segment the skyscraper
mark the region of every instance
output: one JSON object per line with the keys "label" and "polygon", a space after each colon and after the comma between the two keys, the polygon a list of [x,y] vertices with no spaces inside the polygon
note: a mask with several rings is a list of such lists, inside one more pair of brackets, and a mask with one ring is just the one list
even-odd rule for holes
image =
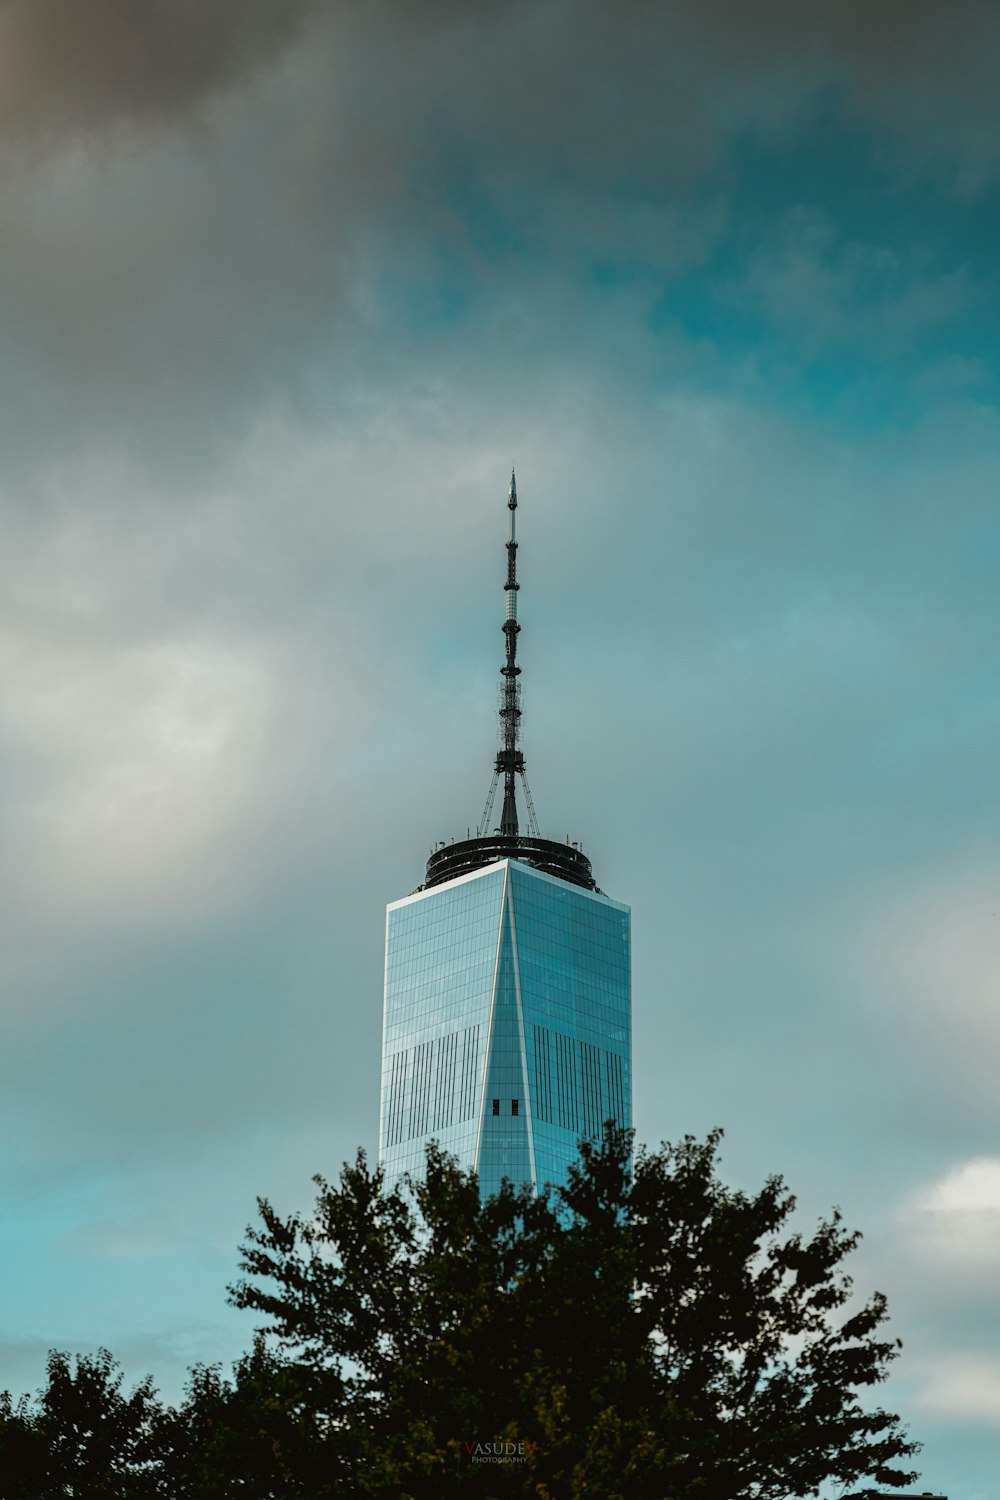
{"label": "skyscraper", "polygon": [[[430,855],[423,886],[387,908],[379,1158],[391,1183],[407,1170],[419,1174],[427,1142],[434,1137],[466,1167],[476,1169],[483,1195],[496,1191],[503,1177],[534,1187],[562,1182],[581,1135],[598,1136],[605,1118],[631,1125],[630,911],[598,890],[590,862],[577,845],[541,838],[525,774],[521,729],[515,477],[511,473],[504,618],[505,658],[501,668],[500,739],[490,791],[476,837],[441,845]],[[503,796],[499,827],[489,829],[501,777]],[[523,793],[527,831],[521,831],[517,800],[518,779]]]}

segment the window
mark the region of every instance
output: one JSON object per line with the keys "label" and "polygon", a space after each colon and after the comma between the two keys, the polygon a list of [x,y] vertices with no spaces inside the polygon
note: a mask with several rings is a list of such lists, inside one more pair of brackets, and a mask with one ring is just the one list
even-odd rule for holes
{"label": "window", "polygon": [[494,1098],[492,1102],[492,1114],[495,1116],[500,1114],[500,1099]]}
{"label": "window", "polygon": [[512,1116],[518,1116],[519,1112],[519,1102],[517,1098],[513,1099],[512,1098],[511,1111]]}

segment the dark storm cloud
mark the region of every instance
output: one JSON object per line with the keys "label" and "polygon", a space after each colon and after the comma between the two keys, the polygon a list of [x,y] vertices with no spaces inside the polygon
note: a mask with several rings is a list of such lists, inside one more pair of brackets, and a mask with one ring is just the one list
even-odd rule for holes
{"label": "dark storm cloud", "polygon": [[[0,134],[46,147],[7,157],[0,223],[0,321],[9,394],[2,412],[9,462],[38,441],[68,449],[95,434],[145,451],[161,467],[199,461],[207,444],[232,442],[254,413],[276,400],[329,416],[351,390],[395,382],[424,336],[464,325],[466,338],[501,346],[532,325],[556,348],[579,338],[595,264],[640,268],[666,283],[679,269],[705,262],[738,227],[729,201],[729,153],[746,138],[794,143],[805,118],[825,100],[886,125],[904,173],[940,165],[973,184],[991,164],[1000,63],[996,12],[973,2],[944,14],[937,5],[649,4],[437,4],[206,3],[10,0],[0,12],[0,42],[10,78],[0,97]],[[644,309],[638,300],[618,337],[623,368],[636,366],[636,331]]]}
{"label": "dark storm cloud", "polygon": [[952,146],[959,150],[996,125],[1000,19],[994,5],[967,0],[946,9],[930,0],[887,0],[876,8],[859,0],[803,6],[790,0],[761,3],[632,0],[613,11],[593,0],[560,3],[408,4],[403,0],[346,1],[328,8],[314,0],[105,0],[2,0],[0,32],[6,74],[0,102],[0,132],[11,138],[38,133],[52,138],[125,120],[153,123],[175,117],[278,60],[297,38],[337,98],[340,124],[366,130],[404,158],[434,135],[514,165],[509,153],[520,143],[594,184],[611,180],[617,189],[699,168],[721,128],[775,129],[791,123],[803,102],[837,81],[859,108],[906,123],[932,116]]}
{"label": "dark storm cloud", "polygon": [[946,10],[929,0],[900,0],[873,7],[860,0],[803,6],[790,0],[761,3],[632,0],[614,10],[592,0],[573,3],[410,6],[395,0],[344,9],[324,24],[329,46],[366,80],[364,90],[351,89],[359,118],[368,114],[404,158],[433,142],[453,159],[475,158],[477,170],[527,171],[529,178],[556,167],[564,180],[611,187],[622,196],[688,180],[716,155],[729,133],[780,132],[797,128],[803,109],[838,93],[850,107],[910,133],[908,144],[919,156],[941,150],[980,155],[997,122],[1000,73],[1000,19],[994,7],[972,0]]}
{"label": "dark storm cloud", "polygon": [[273,59],[297,32],[306,13],[315,8],[315,0],[86,0],[4,0],[0,12],[0,54],[3,58],[3,85],[0,91],[0,138],[53,137],[78,131],[87,131],[124,120],[164,120],[235,84],[242,75]]}
{"label": "dark storm cloud", "polygon": [[692,0],[681,8],[692,23],[700,63],[711,72],[714,49],[737,74],[782,67],[815,97],[830,84],[843,93],[849,114],[891,132],[879,149],[894,157],[896,171],[920,171],[929,166],[951,178],[960,189],[971,190],[996,177],[997,164],[994,146],[1000,124],[1000,11],[988,0],[964,0],[946,8],[930,0],[887,0],[873,6],[863,0],[805,5],[785,0],[750,6],[731,0],[701,7]]}

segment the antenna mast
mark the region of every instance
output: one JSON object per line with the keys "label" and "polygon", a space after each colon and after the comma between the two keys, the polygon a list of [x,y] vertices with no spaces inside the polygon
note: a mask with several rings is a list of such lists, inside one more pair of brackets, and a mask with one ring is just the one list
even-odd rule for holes
{"label": "antenna mast", "polygon": [[[598,890],[590,862],[578,844],[560,843],[541,838],[526,776],[524,755],[519,746],[521,711],[517,641],[519,636],[516,521],[517,498],[516,479],[512,470],[507,502],[509,513],[504,623],[505,655],[500,678],[499,732],[500,746],[496,755],[491,784],[476,836],[434,847],[427,862],[425,884],[417,889],[427,890],[487,868],[498,861],[518,860],[557,879],[590,891]],[[501,777],[504,785],[500,827],[493,826],[493,810]],[[526,830],[520,829],[516,794],[520,776]]]}
{"label": "antenna mast", "polygon": [[517,547],[515,518],[517,506],[516,477],[512,470],[507,502],[509,513],[509,532],[507,544],[507,576],[505,584],[505,616],[502,628],[505,638],[505,661],[501,668],[500,707],[500,749],[497,754],[492,783],[478,834],[483,837],[487,832],[499,779],[503,777],[504,791],[499,832],[504,837],[518,838],[519,826],[516,793],[516,776],[521,777],[528,817],[528,836],[538,836],[537,823],[525,773],[524,755],[519,747],[521,710],[519,680],[521,669],[517,664],[517,638],[521,629],[517,616]]}

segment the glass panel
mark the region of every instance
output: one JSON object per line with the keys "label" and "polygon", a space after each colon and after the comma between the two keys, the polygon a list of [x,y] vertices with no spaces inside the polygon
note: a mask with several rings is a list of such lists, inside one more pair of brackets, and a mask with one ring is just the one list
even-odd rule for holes
{"label": "glass panel", "polygon": [[478,877],[444,886],[389,908],[387,915],[386,970],[383,1033],[382,1102],[379,1156],[392,1182],[406,1170],[418,1174],[423,1168],[425,1143],[433,1137],[469,1167],[474,1161],[499,929],[503,866]]}
{"label": "glass panel", "polygon": [[581,1134],[597,1135],[606,1117],[631,1125],[630,914],[628,908],[511,861],[509,900],[501,914],[505,864],[388,908],[380,1156],[392,1181],[404,1171],[421,1172],[426,1141],[434,1136],[467,1167],[478,1166],[483,1193],[494,1191],[504,1175],[517,1182],[562,1183]]}

